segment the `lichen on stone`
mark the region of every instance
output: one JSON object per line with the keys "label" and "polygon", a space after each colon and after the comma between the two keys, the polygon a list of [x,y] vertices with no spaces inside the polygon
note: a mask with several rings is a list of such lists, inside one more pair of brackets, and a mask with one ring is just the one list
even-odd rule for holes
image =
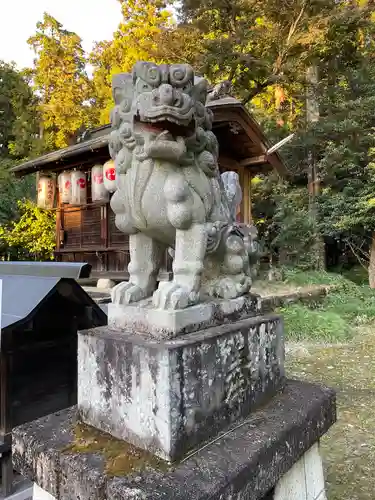
{"label": "lichen on stone", "polygon": [[119,477],[146,470],[151,469],[162,471],[166,471],[171,467],[168,463],[149,452],[138,448],[122,440],[117,439],[112,436],[80,422],[74,425],[73,431],[74,437],[74,441],[63,450],[63,453],[83,453],[81,454],[97,453],[101,454],[105,460],[105,473],[110,477]]}

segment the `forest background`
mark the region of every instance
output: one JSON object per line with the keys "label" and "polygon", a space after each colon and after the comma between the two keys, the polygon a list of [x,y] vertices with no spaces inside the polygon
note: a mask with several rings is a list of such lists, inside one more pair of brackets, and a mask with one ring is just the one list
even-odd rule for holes
{"label": "forest background", "polygon": [[70,32],[46,12],[27,41],[35,52],[34,67],[19,70],[12,64],[0,62],[0,254],[9,258],[50,258],[54,247],[54,215],[39,209],[34,204],[35,177],[16,180],[8,170],[16,164],[49,151],[75,143],[85,129],[108,123],[111,106],[111,79],[113,74],[130,70],[137,60],[171,63],[182,62],[191,64],[198,73],[205,76],[214,84],[223,80],[231,81],[233,95],[242,101],[260,123],[272,144],[294,132],[294,138],[280,150],[289,172],[288,179],[280,179],[275,174],[254,177],[251,185],[254,220],[258,227],[264,253],[270,261],[307,269],[321,269],[327,266],[349,266],[357,262],[369,272],[370,287],[375,287],[375,7],[373,0],[184,0],[168,4],[161,0],[120,0],[122,16],[111,40],[97,41],[91,53],[84,53],[79,33]]}

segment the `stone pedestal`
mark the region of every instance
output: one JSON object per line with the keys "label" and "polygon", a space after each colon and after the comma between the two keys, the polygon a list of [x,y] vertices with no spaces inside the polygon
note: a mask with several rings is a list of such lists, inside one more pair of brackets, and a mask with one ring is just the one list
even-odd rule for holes
{"label": "stone pedestal", "polygon": [[268,405],[236,423],[178,463],[171,466],[155,460],[149,453],[143,453],[91,428],[83,429],[77,422],[77,411],[76,407],[43,418],[15,429],[13,439],[15,468],[31,479],[57,500],[299,500],[325,500],[321,461],[318,449],[319,439],[335,421],[335,395],[331,390],[310,384],[293,381],[287,381],[284,391],[273,398]]}
{"label": "stone pedestal", "polygon": [[208,299],[198,304],[185,309],[177,310],[164,310],[152,308],[152,299],[148,299],[125,306],[120,306],[112,303],[108,305],[108,326],[113,329],[124,332],[135,332],[156,339],[167,339],[225,324],[229,324],[246,318],[258,316],[265,312],[269,312],[270,308],[268,303],[262,301],[260,297],[252,294],[233,299]]}
{"label": "stone pedestal", "polygon": [[78,342],[78,407],[83,422],[171,461],[181,458],[186,452],[213,437],[230,424],[256,410],[284,387],[284,343],[281,317],[271,315],[264,317],[253,317],[184,335],[172,340],[153,340],[135,331],[120,331],[105,327],[80,332]]}
{"label": "stone pedestal", "polygon": [[109,326],[80,332],[78,336],[78,406],[17,428],[13,434],[15,467],[56,500],[269,500],[326,500],[318,445],[320,438],[335,421],[335,396],[332,390],[285,379],[283,325],[280,317],[272,314],[260,315],[264,308],[256,296],[248,296],[240,299],[207,302],[183,311],[160,311],[152,309],[149,302],[123,308],[109,305]]}

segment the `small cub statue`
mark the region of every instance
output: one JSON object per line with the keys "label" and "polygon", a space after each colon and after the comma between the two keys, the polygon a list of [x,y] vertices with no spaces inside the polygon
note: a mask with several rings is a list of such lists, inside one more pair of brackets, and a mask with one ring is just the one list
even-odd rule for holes
{"label": "small cub statue", "polygon": [[[112,301],[116,304],[127,304],[152,297],[153,307],[163,309],[183,309],[195,304],[207,297],[234,298],[249,292],[252,282],[252,266],[257,254],[257,233],[255,227],[236,223],[236,212],[242,196],[237,173],[228,171],[220,175],[218,164],[218,142],[212,130],[213,114],[206,104],[208,83],[205,79],[194,76],[194,70],[186,64],[162,65],[139,61],[130,73],[115,75],[112,83],[115,106],[111,115],[112,130],[109,147],[111,156],[115,163],[117,176],[117,188],[111,200],[111,206],[115,214],[115,223],[119,230],[129,235],[130,262],[128,268],[130,280],[119,284],[112,290]],[[167,248],[173,258],[173,280],[157,284],[157,278]]]}

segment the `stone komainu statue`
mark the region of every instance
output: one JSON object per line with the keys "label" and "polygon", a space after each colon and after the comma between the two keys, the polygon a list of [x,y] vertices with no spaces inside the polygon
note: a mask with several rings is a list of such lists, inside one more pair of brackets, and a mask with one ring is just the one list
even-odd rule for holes
{"label": "stone komainu statue", "polygon": [[[113,288],[112,301],[118,304],[126,304],[153,296],[153,307],[165,309],[182,309],[199,302],[203,296],[233,298],[247,293],[251,286],[251,264],[257,253],[256,228],[235,223],[236,210],[242,195],[236,172],[228,172],[220,176],[218,165],[218,142],[212,130],[213,116],[211,110],[205,107],[208,85],[206,79],[195,77],[192,67],[182,64],[158,66],[152,63],[138,62],[134,67],[132,74],[118,74],[113,79],[113,93],[115,104],[111,117],[110,155],[115,162],[117,174],[117,189],[112,198],[111,205],[116,217],[115,222],[119,230],[129,235],[130,261],[128,268],[130,279]],[[157,277],[166,249],[170,249],[173,260],[173,281],[157,283]]]}

